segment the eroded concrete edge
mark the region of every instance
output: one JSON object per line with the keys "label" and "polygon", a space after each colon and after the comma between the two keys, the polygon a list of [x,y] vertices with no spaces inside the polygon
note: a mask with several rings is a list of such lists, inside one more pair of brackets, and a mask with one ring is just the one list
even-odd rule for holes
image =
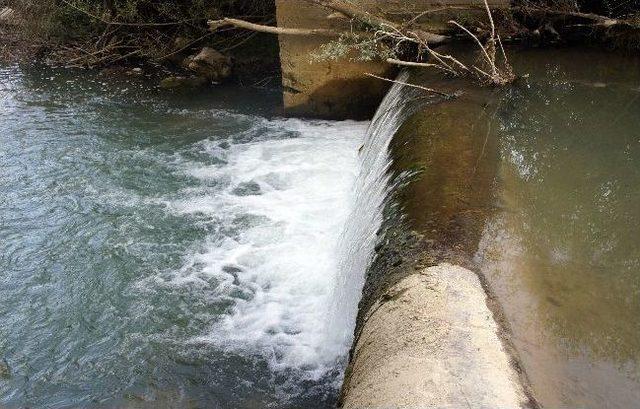
{"label": "eroded concrete edge", "polygon": [[343,391],[343,408],[380,408],[461,407],[514,408],[528,406],[528,397],[500,339],[498,326],[486,303],[486,296],[477,275],[464,267],[443,263],[409,275],[388,289],[387,293],[376,302],[367,313],[362,332],[359,336],[353,352],[350,377]]}
{"label": "eroded concrete edge", "polygon": [[[367,273],[349,365],[346,372],[340,403],[344,408],[421,407],[539,407],[531,391],[530,385],[511,340],[509,327],[501,308],[481,275],[477,274],[473,259],[487,215],[491,213],[491,187],[494,179],[497,147],[489,121],[495,112],[491,102],[491,92],[476,92],[468,88],[463,97],[441,104],[431,104],[411,115],[394,137],[391,150],[394,172],[399,175],[410,169],[423,169],[420,175],[394,193],[403,215],[392,215],[373,264]],[[468,84],[437,84],[448,91]]]}

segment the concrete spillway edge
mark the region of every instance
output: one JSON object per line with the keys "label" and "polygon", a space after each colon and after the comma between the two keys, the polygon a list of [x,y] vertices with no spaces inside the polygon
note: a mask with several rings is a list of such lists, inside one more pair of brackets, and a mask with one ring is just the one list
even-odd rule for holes
{"label": "concrete spillway edge", "polygon": [[526,407],[529,400],[500,338],[498,326],[486,302],[487,296],[477,275],[466,268],[446,263],[442,263],[407,276],[395,284],[368,309],[361,332],[355,342],[348,375],[343,386],[342,408],[431,408],[436,407],[513,408]]}

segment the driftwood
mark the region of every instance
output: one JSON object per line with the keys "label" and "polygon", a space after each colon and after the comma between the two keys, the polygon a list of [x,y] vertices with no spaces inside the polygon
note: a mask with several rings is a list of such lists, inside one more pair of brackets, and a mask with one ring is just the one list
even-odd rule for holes
{"label": "driftwood", "polygon": [[445,42],[449,40],[449,36],[418,30],[411,30],[406,27],[407,25],[396,23],[382,17],[371,14],[349,3],[339,0],[303,0],[309,3],[319,5],[333,11],[341,13],[351,18],[368,24],[372,26],[377,26],[384,31],[388,31],[400,33],[413,42],[426,42],[434,46]]}
{"label": "driftwood", "polygon": [[413,84],[397,80],[395,80],[380,76],[370,73],[365,73],[365,75],[374,78],[388,82],[392,83],[396,83],[405,86],[422,90],[432,94],[438,95],[444,97],[448,99],[455,98],[459,94],[448,94],[441,91],[435,89],[422,86],[421,85]]}

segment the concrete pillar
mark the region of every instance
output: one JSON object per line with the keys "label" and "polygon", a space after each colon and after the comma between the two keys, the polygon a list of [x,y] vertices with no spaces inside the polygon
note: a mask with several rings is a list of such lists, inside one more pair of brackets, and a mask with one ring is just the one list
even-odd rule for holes
{"label": "concrete pillar", "polygon": [[[390,84],[368,77],[364,73],[371,73],[381,76],[394,76],[395,68],[378,61],[357,61],[354,55],[336,60],[314,61],[313,56],[322,45],[336,39],[329,37],[322,37],[281,35],[279,39],[284,93],[284,106],[286,115],[339,119],[349,118],[358,119],[366,119],[371,117]],[[453,18],[463,22],[468,22],[473,18],[487,18],[483,10],[484,2],[480,0],[350,0],[367,11],[390,19],[399,20],[405,17],[412,17],[423,11],[436,8],[442,11],[425,15],[419,22],[422,28],[430,31],[439,32],[447,28],[447,21]],[[303,0],[276,0],[278,26],[292,28],[329,28],[339,30],[350,30],[350,21],[344,19],[330,18],[331,11]],[[508,7],[510,0],[489,0],[491,7]],[[448,6],[476,6],[476,10],[447,9]]]}

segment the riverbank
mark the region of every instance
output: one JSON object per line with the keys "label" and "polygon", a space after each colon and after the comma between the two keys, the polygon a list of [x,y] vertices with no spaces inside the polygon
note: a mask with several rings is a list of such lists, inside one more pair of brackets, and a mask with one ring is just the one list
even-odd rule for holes
{"label": "riverbank", "polygon": [[[161,30],[163,23],[159,23],[158,31],[154,36],[167,37],[166,42],[144,52],[139,51],[145,46],[140,44],[149,33],[127,34],[125,29],[156,25],[120,22],[108,24],[80,12],[80,17],[88,23],[96,19],[107,28],[100,36],[83,31],[53,34],[55,28],[42,28],[48,23],[38,20],[30,22],[17,10],[4,8],[5,13],[0,21],[0,33],[2,40],[0,47],[0,64],[43,64],[58,68],[77,69],[89,69],[101,71],[106,76],[142,76],[156,81],[161,88],[181,90],[212,87],[221,83],[280,90],[282,86],[278,41],[277,37],[258,33],[244,33],[237,30],[226,31],[219,34],[209,32],[205,24],[201,28],[197,38],[171,33],[171,38]],[[45,20],[47,16],[41,16],[37,19]],[[81,30],[76,26],[72,30]],[[85,42],[96,42],[89,45]]]}

